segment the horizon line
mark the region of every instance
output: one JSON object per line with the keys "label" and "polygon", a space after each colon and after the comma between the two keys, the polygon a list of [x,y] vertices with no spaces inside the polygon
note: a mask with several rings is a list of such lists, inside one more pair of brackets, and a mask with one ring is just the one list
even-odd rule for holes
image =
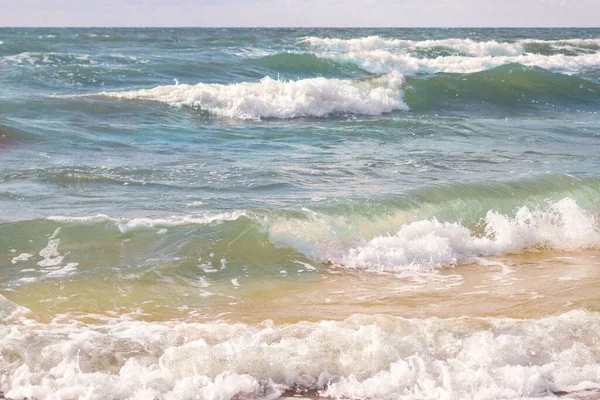
{"label": "horizon line", "polygon": [[88,25],[84,26],[54,25],[43,26],[27,25],[3,25],[0,29],[11,29],[20,28],[29,29],[33,28],[37,29],[42,28],[67,29],[88,29],[95,28],[108,29],[112,28],[125,29],[150,29],[154,28],[173,29],[275,29],[600,29],[600,26],[383,26],[379,27],[375,26],[191,26],[183,25],[179,26],[145,25],[133,25],[129,26],[121,25],[109,26],[111,25]]}

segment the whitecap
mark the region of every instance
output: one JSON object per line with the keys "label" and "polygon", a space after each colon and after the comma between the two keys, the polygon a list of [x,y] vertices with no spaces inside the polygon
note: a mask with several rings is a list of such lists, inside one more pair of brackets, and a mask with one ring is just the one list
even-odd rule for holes
{"label": "whitecap", "polygon": [[320,48],[340,52],[349,52],[383,50],[413,51],[418,49],[445,48],[466,55],[474,57],[493,56],[514,56],[526,54],[525,45],[530,44],[543,44],[548,46],[552,49],[559,50],[566,47],[588,49],[592,46],[600,46],[600,38],[588,39],[581,38],[558,40],[523,39],[514,41],[499,41],[495,40],[483,41],[477,41],[470,39],[452,38],[432,40],[408,40],[383,38],[379,36],[370,36],[351,39],[308,37],[304,38],[301,42]]}
{"label": "whitecap", "polygon": [[337,226],[345,221],[334,221],[324,216],[317,216],[305,221],[295,220],[276,220],[270,227],[270,239],[275,245],[293,248],[318,261],[329,262],[347,268],[381,271],[429,270],[458,263],[473,262],[478,257],[512,254],[549,249],[565,251],[574,251],[600,247],[600,228],[595,216],[578,206],[574,199],[566,198],[547,205],[533,208],[525,207],[518,209],[513,217],[490,210],[483,219],[482,224],[474,230],[458,222],[440,222],[435,219],[420,220],[401,224],[395,234],[379,235],[369,240],[357,238],[350,227],[346,232]]}
{"label": "whitecap", "polygon": [[300,322],[293,324],[275,324],[269,321],[255,325],[217,322],[202,324],[186,322],[149,323],[123,320],[98,325],[79,323],[8,323],[0,326],[0,347],[10,350],[11,357],[6,360],[0,390],[9,398],[55,398],[59,397],[99,399],[182,398],[222,399],[227,398],[278,398],[287,390],[297,388],[314,389],[319,395],[335,398],[395,399],[400,398],[438,399],[443,398],[531,398],[549,395],[553,392],[570,392],[600,388],[600,366],[597,362],[600,317],[596,312],[572,311],[561,315],[532,320],[486,318],[408,319],[382,315],[371,316],[355,315],[341,321]]}
{"label": "whitecap", "polygon": [[155,88],[124,92],[102,92],[100,96],[123,99],[154,101],[176,106],[185,106],[197,108],[224,117],[243,119],[278,118],[313,117],[323,117],[334,114],[355,114],[378,115],[396,110],[407,110],[407,106],[403,101],[403,93],[401,88],[404,83],[404,76],[396,71],[374,78],[360,80],[351,80],[316,78],[287,81],[277,80],[267,77],[256,83],[247,82],[226,85],[216,84],[179,85],[159,86]]}
{"label": "whitecap", "polygon": [[586,54],[572,56],[561,54],[550,55],[526,54],[515,56],[484,56],[478,57],[458,56],[451,56],[432,58],[428,59],[415,57],[408,54],[398,54],[384,50],[374,50],[372,51],[354,51],[340,54],[328,53],[321,54],[320,56],[343,62],[351,62],[372,73],[385,73],[390,71],[399,70],[406,74],[461,73],[473,73],[507,64],[516,63],[532,67],[538,67],[553,71],[567,73],[576,73],[586,69],[600,67],[600,53]]}

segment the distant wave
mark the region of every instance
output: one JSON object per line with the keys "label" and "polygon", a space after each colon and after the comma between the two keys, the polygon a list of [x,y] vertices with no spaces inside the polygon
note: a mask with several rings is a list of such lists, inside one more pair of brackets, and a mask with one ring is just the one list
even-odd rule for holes
{"label": "distant wave", "polygon": [[74,36],[81,39],[96,40],[117,41],[125,40],[124,36],[112,34],[111,35],[107,34],[95,33],[79,33]]}
{"label": "distant wave", "polygon": [[600,68],[600,53],[587,54],[572,56],[561,54],[549,55],[527,54],[512,56],[486,56],[476,57],[455,55],[433,58],[420,58],[407,54],[398,54],[384,50],[374,50],[370,51],[355,51],[337,54],[322,54],[323,57],[329,57],[340,62],[351,62],[372,73],[384,73],[394,70],[398,70],[405,74],[431,74],[443,72],[448,73],[473,73],[511,63],[516,63],[527,66],[538,67],[562,73],[576,73],[589,69]]}
{"label": "distant wave", "polygon": [[176,106],[189,106],[224,117],[243,119],[278,118],[313,117],[323,117],[335,114],[354,114],[375,115],[408,108],[402,99],[403,95],[401,88],[404,83],[404,77],[397,70],[385,75],[361,80],[349,80],[317,78],[288,81],[277,80],[267,77],[258,82],[248,82],[226,85],[216,84],[178,85],[160,86],[150,89],[120,92],[105,92],[98,94],[104,97],[134,100],[154,101]]}
{"label": "distant wave", "polygon": [[23,52],[14,55],[6,56],[2,58],[3,61],[21,65],[46,66],[51,65],[64,65],[68,64],[89,65],[95,63],[88,54],[77,54],[54,52]]}
{"label": "distant wave", "polygon": [[359,73],[366,74],[368,73],[352,63],[340,63],[328,58],[322,58],[310,53],[279,53],[272,55],[250,59],[249,63],[269,68],[283,73],[288,72],[294,72],[320,74],[327,73]]}
{"label": "distant wave", "polygon": [[537,51],[552,51],[559,52],[567,50],[585,52],[596,51],[600,50],[600,38],[594,39],[572,39],[547,41],[532,39],[526,39],[514,41],[477,41],[470,39],[456,39],[426,40],[420,41],[414,40],[388,39],[377,36],[349,39],[306,37],[302,42],[310,45],[333,50],[349,52],[394,49],[401,49],[408,50],[444,48],[451,51],[465,55],[476,57],[491,56],[514,56]]}
{"label": "distant wave", "polygon": [[415,50],[421,48],[443,48],[468,55],[474,56],[497,55],[517,55],[523,53],[523,46],[519,43],[500,42],[494,41],[479,42],[469,39],[460,39],[426,40],[422,41],[395,39],[387,39],[376,36],[369,36],[369,37],[349,39],[326,38],[308,37],[302,42],[310,45],[332,50],[347,52],[368,51],[394,49]]}
{"label": "distant wave", "polygon": [[600,39],[575,39],[551,41],[542,41],[531,39],[509,42],[488,41],[480,42],[469,39],[452,39],[419,41],[394,39],[386,39],[377,36],[349,39],[321,38],[309,37],[302,42],[319,49],[319,55],[340,62],[352,63],[372,73],[385,73],[396,69],[405,74],[463,73],[477,72],[511,63],[517,63],[527,66],[535,66],[554,71],[566,73],[577,73],[585,70],[600,68]]}

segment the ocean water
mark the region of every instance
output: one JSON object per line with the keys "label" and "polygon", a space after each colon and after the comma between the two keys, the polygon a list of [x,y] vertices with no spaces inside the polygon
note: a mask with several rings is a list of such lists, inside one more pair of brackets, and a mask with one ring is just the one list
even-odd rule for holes
{"label": "ocean water", "polygon": [[273,399],[289,397],[356,399],[433,399],[591,398],[600,396],[600,29],[0,29],[0,397],[14,399]]}

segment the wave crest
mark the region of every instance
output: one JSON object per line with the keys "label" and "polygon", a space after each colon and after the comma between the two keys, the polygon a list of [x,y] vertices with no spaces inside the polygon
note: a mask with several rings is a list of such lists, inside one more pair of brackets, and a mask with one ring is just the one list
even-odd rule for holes
{"label": "wave crest", "polygon": [[[1,233],[6,237],[26,237],[21,232],[31,232],[32,244],[27,239],[13,242],[14,252],[4,251],[4,255],[20,267],[37,268],[36,263],[42,258],[58,262],[58,241],[49,242],[48,235],[54,231],[60,241],[60,252],[69,255],[69,261],[80,263],[82,271],[90,266],[86,262],[94,243],[105,243],[110,249],[120,249],[125,243],[138,251],[141,264],[154,257],[161,260],[186,260],[194,272],[198,257],[226,258],[232,267],[252,264],[276,273],[293,259],[315,264],[329,262],[345,268],[382,271],[429,270],[454,264],[469,263],[475,257],[498,256],[544,250],[575,251],[585,249],[600,249],[600,223],[597,200],[600,187],[596,178],[579,180],[568,176],[550,176],[543,178],[506,183],[490,183],[483,185],[459,185],[424,188],[401,196],[376,200],[357,199],[325,204],[318,203],[313,210],[244,210],[175,216],[118,218],[101,215],[77,217],[57,216],[42,220],[24,221],[0,225]],[[236,243],[235,251],[230,250],[230,243]],[[83,243],[87,253],[79,253]],[[23,254],[35,254],[31,258]]]}
{"label": "wave crest", "polygon": [[[352,245],[344,239],[342,235],[320,228],[319,220],[293,228],[291,223],[282,222],[271,227],[271,240],[277,244],[291,247],[312,257],[347,268],[381,271],[427,270],[470,261],[477,257],[494,256],[546,249],[570,251],[600,247],[600,229],[596,217],[583,209],[571,198],[565,198],[544,207],[521,207],[513,217],[489,210],[481,224],[470,229],[459,222],[439,222],[435,219],[426,219],[402,225],[396,234],[381,236]],[[305,232],[310,229],[311,233],[307,238]]]}
{"label": "wave crest", "polygon": [[541,49],[545,52],[556,53],[567,51],[583,53],[600,49],[600,38],[594,39],[574,39],[552,40],[525,39],[513,41],[498,41],[494,40],[478,41],[469,38],[465,39],[454,38],[431,40],[416,40],[388,39],[377,36],[369,36],[367,37],[346,39],[332,38],[307,37],[300,42],[313,46],[336,51],[365,51],[398,49],[396,50],[415,51],[426,49],[445,48],[453,52],[476,57],[487,56],[513,56],[536,52]]}
{"label": "wave crest", "polygon": [[456,55],[432,58],[418,58],[408,54],[398,54],[384,50],[375,50],[371,51],[355,51],[339,54],[323,54],[322,56],[331,58],[340,62],[351,62],[372,73],[385,73],[391,70],[398,70],[405,74],[463,73],[471,73],[501,66],[507,64],[516,63],[526,66],[543,68],[548,70],[566,73],[576,73],[581,71],[600,67],[600,53],[587,54],[572,56],[561,54],[550,55],[528,54],[513,56],[487,56],[475,57]]}
{"label": "wave crest", "polygon": [[527,66],[533,66],[564,73],[575,73],[600,67],[600,39],[574,39],[546,41],[534,39],[527,39],[515,41],[477,41],[470,39],[413,40],[387,39],[376,36],[348,39],[308,37],[302,41],[321,50],[320,56],[340,62],[352,63],[363,69],[372,73],[385,73],[392,70],[398,70],[405,74],[464,73],[471,73],[511,63],[517,63]]}
{"label": "wave crest", "polygon": [[378,115],[396,110],[404,110],[408,108],[404,102],[401,88],[404,83],[404,76],[396,70],[388,74],[373,78],[361,80],[351,80],[316,78],[293,81],[282,81],[266,77],[257,83],[246,82],[227,85],[216,84],[178,85],[160,86],[150,89],[121,92],[102,92],[101,96],[121,99],[154,101],[176,106],[186,106],[196,108],[223,117],[243,119],[278,118],[313,117],[324,117],[335,114],[353,114]]}
{"label": "wave crest", "polygon": [[410,50],[444,48],[467,55],[474,56],[484,56],[491,55],[495,56],[506,55],[518,55],[523,53],[524,49],[522,43],[490,41],[478,42],[471,39],[454,39],[432,40],[417,41],[413,40],[389,39],[385,39],[378,36],[370,36],[365,38],[343,39],[309,37],[303,40],[303,42],[318,47],[341,51],[367,51],[387,49],[399,49]]}

